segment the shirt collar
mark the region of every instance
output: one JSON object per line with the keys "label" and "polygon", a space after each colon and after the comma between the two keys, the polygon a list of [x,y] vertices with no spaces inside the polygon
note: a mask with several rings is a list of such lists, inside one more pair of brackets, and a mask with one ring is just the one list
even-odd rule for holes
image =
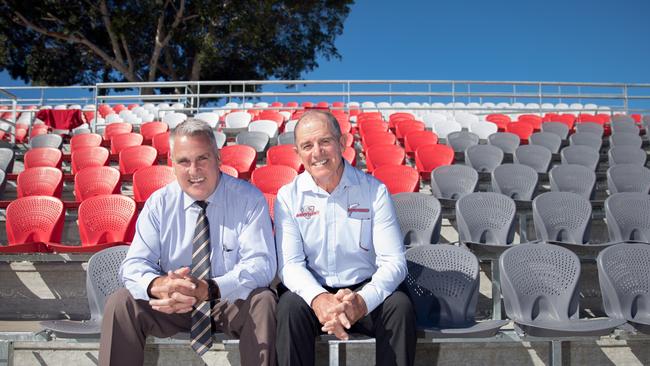
{"label": "shirt collar", "polygon": [[[223,182],[225,174],[220,172],[220,175],[218,185],[212,193],[205,201],[208,202],[208,208],[214,206],[220,206],[220,202],[223,200],[218,199],[219,196],[223,197],[224,186],[225,184]],[[185,211],[193,205],[196,200],[191,197],[186,193],[182,191],[183,197],[183,208]]]}
{"label": "shirt collar", "polygon": [[[338,185],[335,190],[341,187],[345,188],[350,186],[359,185],[359,179],[355,172],[356,168],[352,167],[346,160],[342,158],[344,165],[344,170],[340,181]],[[317,185],[312,176],[306,171],[305,171],[298,176],[297,185],[298,190],[302,192],[309,191],[316,193],[324,193],[325,191]]]}

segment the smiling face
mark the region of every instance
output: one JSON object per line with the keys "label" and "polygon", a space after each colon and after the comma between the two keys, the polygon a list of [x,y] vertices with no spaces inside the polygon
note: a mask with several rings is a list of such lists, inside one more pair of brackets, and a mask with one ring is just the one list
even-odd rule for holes
{"label": "smiling face", "polygon": [[342,152],[345,145],[345,137],[337,135],[327,120],[327,116],[323,113],[311,113],[303,117],[296,127],[295,131],[296,151],[301,159],[306,171],[311,175],[318,186],[331,193],[335,189],[339,182],[343,173],[343,167]]}
{"label": "smiling face", "polygon": [[193,136],[181,135],[174,137],[172,151],[173,169],[182,190],[195,200],[205,200],[213,193],[217,186],[219,181],[219,172],[220,160],[217,150],[205,136]]}

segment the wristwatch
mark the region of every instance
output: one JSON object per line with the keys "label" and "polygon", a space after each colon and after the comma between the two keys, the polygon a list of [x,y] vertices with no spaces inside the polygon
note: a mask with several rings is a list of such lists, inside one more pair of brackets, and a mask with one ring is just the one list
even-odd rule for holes
{"label": "wristwatch", "polygon": [[208,285],[208,297],[205,301],[210,301],[219,299],[220,295],[219,287],[218,286],[215,280],[211,279],[207,279],[206,281]]}

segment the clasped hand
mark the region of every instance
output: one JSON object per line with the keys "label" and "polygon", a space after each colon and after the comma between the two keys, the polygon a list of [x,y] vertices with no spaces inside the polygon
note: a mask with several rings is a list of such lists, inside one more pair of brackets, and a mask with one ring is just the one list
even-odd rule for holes
{"label": "clasped hand", "polygon": [[173,271],[169,271],[166,276],[161,276],[155,279],[150,289],[150,293],[157,299],[152,298],[149,302],[153,309],[167,314],[178,313],[186,313],[192,310],[194,305],[204,297],[199,296],[201,285],[200,281],[190,275],[190,270],[187,266]]}
{"label": "clasped hand", "polygon": [[346,340],[350,337],[347,332],[351,327],[354,324],[365,315],[367,311],[367,307],[364,300],[359,294],[348,289],[341,289],[336,294],[324,293],[318,295],[312,302],[312,307],[320,322],[323,326],[322,331],[334,335],[339,339]]}

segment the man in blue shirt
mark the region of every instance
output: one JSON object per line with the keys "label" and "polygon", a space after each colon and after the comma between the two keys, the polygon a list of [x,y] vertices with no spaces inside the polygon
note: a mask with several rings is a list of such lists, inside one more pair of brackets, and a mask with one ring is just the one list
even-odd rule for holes
{"label": "man in blue shirt", "polygon": [[295,128],[296,149],[306,170],[293,181],[279,190],[275,205],[276,242],[280,280],[288,290],[282,294],[278,306],[277,354],[279,365],[314,365],[314,338],[323,331],[347,340],[349,330],[376,337],[376,364],[381,365],[413,365],[416,338],[414,310],[408,296],[397,288],[408,274],[398,221],[389,193],[382,183],[349,165],[341,156],[346,143],[336,120],[329,112],[309,111],[302,116]]}
{"label": "man in blue shirt", "polygon": [[201,356],[211,347],[212,332],[220,331],[239,339],[242,365],[271,365],[275,363],[275,318],[276,296],[268,287],[276,273],[276,257],[267,202],[261,192],[248,183],[220,173],[220,158],[213,132],[206,123],[190,119],[176,127],[170,134],[170,144],[176,181],[155,192],[147,201],[137,221],[136,234],[121,268],[121,274],[126,288],[115,293],[107,300],[103,320],[99,357],[100,365],[142,365],[146,336],[168,337],[180,332],[191,332],[191,347]]}

